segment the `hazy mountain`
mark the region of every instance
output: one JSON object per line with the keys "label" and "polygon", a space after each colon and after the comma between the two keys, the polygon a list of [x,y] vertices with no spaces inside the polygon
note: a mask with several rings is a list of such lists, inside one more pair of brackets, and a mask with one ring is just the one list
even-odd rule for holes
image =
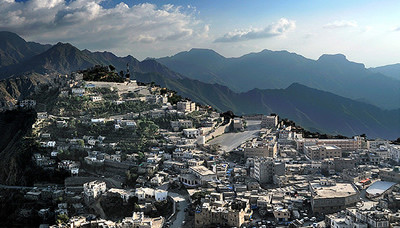
{"label": "hazy mountain", "polygon": [[395,64],[389,65],[374,68],[370,68],[368,69],[374,72],[381,73],[385,75],[393,78],[396,79],[400,80],[400,63]]}
{"label": "hazy mountain", "polygon": [[18,63],[22,61],[30,58],[35,55],[39,54],[45,51],[51,47],[51,45],[44,45],[33,42],[27,42],[16,34],[14,33],[4,31],[0,31],[0,67],[6,66]]}
{"label": "hazy mountain", "polygon": [[146,74],[136,74],[137,80],[148,83],[152,81],[161,86],[177,91],[181,96],[186,97],[198,102],[211,105],[221,111],[231,110],[238,114],[246,114],[261,113],[268,114],[274,112],[285,118],[291,119],[303,127],[310,129],[317,129],[321,132],[336,134],[341,134],[349,136],[365,133],[371,138],[379,137],[393,139],[399,137],[400,133],[400,109],[393,110],[389,111],[383,110],[375,106],[356,101],[324,91],[310,88],[301,84],[295,83],[284,89],[268,89],[264,90],[256,89],[243,93],[235,93],[228,88],[217,84],[209,84],[195,80],[187,79],[171,79],[155,73],[150,73]]}
{"label": "hazy mountain", "polygon": [[[154,60],[149,59],[141,62],[131,56],[122,57],[118,57],[109,52],[91,52],[87,50],[82,51],[68,43],[58,43],[50,48],[28,58],[22,58],[12,64],[6,65],[0,68],[0,79],[14,76],[18,76],[26,74],[37,73],[41,74],[50,73],[58,73],[67,74],[73,71],[82,70],[97,65],[114,65],[117,71],[123,70],[126,72],[128,63],[131,72],[158,72],[169,77],[176,78],[183,78],[181,75],[172,71],[163,65]],[[14,33],[6,33],[9,35],[4,37],[3,41],[13,48],[5,49],[6,50],[16,50],[20,45],[16,45],[25,42],[24,40]],[[6,52],[8,57],[12,55],[12,51]],[[6,38],[16,40],[20,42],[10,41]]]}
{"label": "hazy mountain", "polygon": [[173,70],[190,78],[209,83],[219,83],[227,86],[231,89],[237,92],[244,92],[255,88],[266,89],[286,88],[293,83],[297,82],[308,86],[337,94],[353,99],[364,101],[386,109],[400,108],[400,81],[393,79],[382,74],[369,71],[363,64],[356,63],[348,61],[344,55],[323,55],[317,60],[312,60],[296,54],[285,51],[273,51],[265,50],[261,52],[248,54],[237,58],[226,58],[211,50],[197,49],[193,49],[187,52],[182,52],[170,57],[161,58],[156,60]]}
{"label": "hazy mountain", "polygon": [[[91,52],[87,50],[80,50],[70,44],[59,43],[39,54],[23,60],[18,63],[0,68],[0,73],[5,76],[35,73],[26,76],[9,78],[0,82],[0,96],[18,99],[31,94],[39,84],[48,83],[46,76],[36,74],[54,72],[65,73],[90,67],[97,64],[113,65],[119,70],[125,70],[128,62],[134,78],[144,82],[155,82],[160,85],[179,92],[182,96],[190,98],[201,103],[210,105],[222,111],[231,110],[238,114],[262,113],[267,114],[274,112],[284,117],[288,118],[309,129],[318,129],[322,132],[328,133],[350,135],[365,133],[370,137],[397,138],[400,134],[400,110],[386,111],[364,102],[372,101],[371,97],[358,96],[362,102],[353,100],[330,93],[310,88],[310,84],[317,88],[323,87],[328,90],[340,89],[355,92],[370,88],[363,94],[382,94],[381,98],[391,94],[392,98],[381,102],[389,102],[395,100],[398,92],[397,80],[390,79],[380,74],[372,74],[361,64],[349,62],[343,55],[323,55],[318,61],[310,60],[298,55],[286,52],[278,52],[266,51],[246,55],[239,58],[232,58],[228,59],[210,50],[194,49],[188,52],[178,54],[176,62],[178,66],[190,61],[191,65],[186,66],[184,74],[195,78],[197,70],[203,75],[202,80],[218,81],[224,84],[233,84],[237,87],[244,87],[257,82],[258,87],[282,87],[287,89],[253,89],[247,92],[238,93],[223,85],[206,83],[185,77],[152,59],[148,59],[141,62],[131,56],[123,57],[118,57],[109,52]],[[284,84],[295,80],[305,82],[309,87],[294,83]],[[228,77],[223,77],[218,72],[225,72]],[[378,76],[382,77],[380,82],[374,79]]]}

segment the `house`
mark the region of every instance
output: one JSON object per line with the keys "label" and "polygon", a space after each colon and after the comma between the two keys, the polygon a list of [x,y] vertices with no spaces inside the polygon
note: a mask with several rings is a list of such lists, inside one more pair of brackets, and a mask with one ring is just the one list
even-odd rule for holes
{"label": "house", "polygon": [[57,128],[64,128],[68,127],[68,123],[64,120],[58,120],[60,121],[56,121],[56,124]]}
{"label": "house", "polygon": [[100,96],[91,96],[90,99],[94,102],[101,101],[102,99],[102,97]]}
{"label": "house", "polygon": [[72,88],[72,94],[76,96],[82,96],[85,92],[85,88]]}
{"label": "house", "polygon": [[137,188],[135,192],[135,196],[138,197],[139,201],[151,201],[153,200],[158,201],[162,201],[167,199],[168,191],[160,190],[161,189],[144,188],[140,187],[142,188]]}
{"label": "house", "polygon": [[48,117],[48,116],[47,112],[38,112],[37,114],[37,118],[40,119],[47,119]]}
{"label": "house", "polygon": [[192,128],[188,128],[190,129],[184,129],[183,131],[183,135],[184,133],[185,137],[190,138],[196,138],[200,135],[200,131],[198,129]]}
{"label": "house", "polygon": [[99,181],[95,180],[97,181],[88,182],[83,185],[84,191],[84,195],[86,200],[89,201],[93,200],[97,198],[101,195],[105,193],[107,190],[106,183],[102,181]]}

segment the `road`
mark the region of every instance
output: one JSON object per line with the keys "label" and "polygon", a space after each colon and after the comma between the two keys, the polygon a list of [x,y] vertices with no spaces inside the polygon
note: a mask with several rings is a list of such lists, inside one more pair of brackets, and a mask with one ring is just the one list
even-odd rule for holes
{"label": "road", "polygon": [[177,228],[182,227],[183,224],[182,223],[185,219],[185,208],[188,208],[189,204],[189,196],[183,196],[176,193],[169,192],[168,194],[173,198],[176,203],[177,209],[176,207],[177,210],[174,221],[170,227],[173,228]]}
{"label": "road", "polygon": [[227,152],[231,151],[242,144],[248,140],[258,136],[261,126],[261,121],[249,120],[247,122],[247,128],[244,132],[232,133],[226,133],[214,139],[209,142],[210,145],[218,144],[221,146],[221,150],[223,150]]}

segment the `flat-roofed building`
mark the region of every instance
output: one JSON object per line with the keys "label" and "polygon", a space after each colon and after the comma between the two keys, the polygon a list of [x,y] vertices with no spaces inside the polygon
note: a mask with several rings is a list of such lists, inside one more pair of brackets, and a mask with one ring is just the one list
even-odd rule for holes
{"label": "flat-roofed building", "polygon": [[262,116],[262,118],[261,127],[266,128],[274,128],[278,125],[278,121],[279,117],[277,115],[275,116]]}
{"label": "flat-roofed building", "polygon": [[340,147],[333,145],[316,145],[314,146],[306,146],[304,147],[304,151],[309,158],[313,160],[319,160],[329,158],[333,158],[342,157],[342,150]]}
{"label": "flat-roofed building", "polygon": [[185,137],[190,138],[196,138],[200,135],[200,131],[198,129],[192,128],[188,128],[190,129],[184,129],[183,131],[183,135],[184,133]]}
{"label": "flat-roofed building", "polygon": [[322,213],[327,214],[337,212],[354,205],[360,200],[360,194],[357,188],[353,184],[347,183],[337,183],[333,180],[324,179],[316,182],[310,182],[309,187],[311,194],[311,203],[312,209],[314,213]]}
{"label": "flat-roofed building", "polygon": [[270,157],[274,158],[277,156],[278,148],[278,143],[276,142],[272,142],[261,145],[254,145],[250,147],[245,147],[244,150],[244,155],[246,158],[253,157],[251,158],[258,157]]}
{"label": "flat-roofed building", "polygon": [[273,183],[273,179],[274,175],[281,176],[285,175],[285,163],[277,162],[274,159],[270,158],[257,158],[255,159],[254,160],[254,178],[259,181],[260,184],[264,184]]}
{"label": "flat-roofed building", "polygon": [[188,101],[181,101],[177,103],[177,109],[178,111],[187,112],[191,112],[196,111],[196,104],[194,102]]}

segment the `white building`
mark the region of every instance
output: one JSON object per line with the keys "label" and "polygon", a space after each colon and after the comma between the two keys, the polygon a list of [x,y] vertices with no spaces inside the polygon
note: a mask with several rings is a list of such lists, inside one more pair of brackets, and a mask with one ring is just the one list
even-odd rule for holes
{"label": "white building", "polygon": [[83,88],[72,88],[72,94],[75,95],[83,95],[85,93],[85,89]]}
{"label": "white building", "polygon": [[388,146],[388,150],[392,159],[397,162],[400,162],[400,145],[389,144]]}
{"label": "white building", "polygon": [[192,128],[188,128],[190,129],[184,129],[183,131],[183,135],[184,133],[185,137],[190,138],[197,138],[200,134],[200,130]]}
{"label": "white building", "polygon": [[196,111],[196,104],[194,102],[188,101],[181,101],[177,103],[177,110],[183,112],[191,112]]}
{"label": "white building", "polygon": [[88,200],[92,200],[97,198],[106,192],[107,189],[106,184],[105,182],[99,181],[94,181],[86,183],[83,185],[84,189],[84,194],[86,199]]}
{"label": "white building", "polygon": [[135,196],[141,201],[148,199],[149,200],[155,199],[157,201],[162,201],[167,199],[168,191],[160,190],[161,189],[144,188],[140,187],[142,188],[137,188],[135,192]]}
{"label": "white building", "polygon": [[91,100],[94,102],[101,101],[102,99],[102,97],[100,96],[91,96]]}

